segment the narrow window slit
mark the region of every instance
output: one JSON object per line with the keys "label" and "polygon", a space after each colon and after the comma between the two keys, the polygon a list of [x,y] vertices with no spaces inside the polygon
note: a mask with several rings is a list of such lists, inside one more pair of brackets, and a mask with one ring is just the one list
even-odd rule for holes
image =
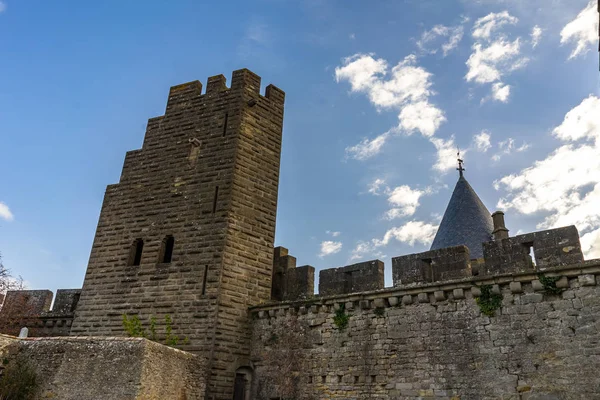
{"label": "narrow window slit", "polygon": [[228,113],[225,113],[223,128],[223,134],[224,138],[226,136],[228,121]]}
{"label": "narrow window slit", "polygon": [[141,259],[144,243],[142,239],[135,239],[130,248],[130,252],[128,260],[128,265],[131,266],[139,266],[141,262]]}
{"label": "narrow window slit", "polygon": [[208,265],[205,265],[203,279],[201,295],[205,295],[206,291],[207,278],[208,270]]}
{"label": "narrow window slit", "polygon": [[215,189],[214,197],[213,202],[213,206],[212,213],[214,214],[216,212],[218,196],[219,186],[216,186]]}
{"label": "narrow window slit", "polygon": [[161,249],[159,255],[159,262],[164,263],[170,263],[172,259],[173,252],[174,246],[174,237],[171,235],[167,235],[163,240],[161,245]]}

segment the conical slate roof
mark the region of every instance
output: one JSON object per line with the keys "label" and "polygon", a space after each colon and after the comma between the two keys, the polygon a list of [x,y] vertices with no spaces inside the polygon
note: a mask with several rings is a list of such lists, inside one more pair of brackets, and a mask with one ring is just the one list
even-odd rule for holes
{"label": "conical slate roof", "polygon": [[461,173],[443,217],[431,247],[431,250],[435,250],[453,246],[466,245],[470,251],[470,259],[483,258],[482,243],[492,240],[493,222],[490,213],[475,192],[471,186],[463,176],[461,170]]}

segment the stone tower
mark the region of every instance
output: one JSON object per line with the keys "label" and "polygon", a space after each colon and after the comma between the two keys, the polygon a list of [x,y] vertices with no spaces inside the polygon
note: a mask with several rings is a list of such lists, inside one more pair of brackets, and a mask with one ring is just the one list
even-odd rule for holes
{"label": "stone tower", "polygon": [[206,360],[207,399],[232,399],[236,371],[249,369],[250,337],[247,308],[270,299],[284,103],[284,92],[272,85],[267,86],[265,96],[260,94],[260,77],[247,69],[234,71],[229,89],[223,74],[208,78],[206,93],[202,94],[202,83],[195,81],[170,88],[165,115],[149,119],[142,149],[127,152],[119,183],[107,187],[80,299],[70,335],[124,336],[123,315],[137,315],[147,325],[151,317],[156,317],[159,340],[164,331],[166,315],[173,319],[173,334],[190,341],[182,349],[201,355]]}
{"label": "stone tower", "polygon": [[483,250],[482,243],[492,240],[492,232],[494,229],[492,218],[490,213],[479,197],[463,175],[462,164],[459,168],[460,175],[446,209],[430,250],[437,250],[449,247],[464,245],[468,247],[470,251],[470,257],[474,259],[478,259],[483,257]]}

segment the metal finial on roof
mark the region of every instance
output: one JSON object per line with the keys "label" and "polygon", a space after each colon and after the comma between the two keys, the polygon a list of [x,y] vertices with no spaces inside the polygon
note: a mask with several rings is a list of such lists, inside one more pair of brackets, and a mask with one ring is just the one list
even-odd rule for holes
{"label": "metal finial on roof", "polygon": [[464,162],[460,157],[460,151],[458,151],[457,154],[457,158],[459,167],[457,169],[459,172],[459,176],[462,177],[463,177],[463,171],[465,171],[465,169],[463,167],[463,162]]}

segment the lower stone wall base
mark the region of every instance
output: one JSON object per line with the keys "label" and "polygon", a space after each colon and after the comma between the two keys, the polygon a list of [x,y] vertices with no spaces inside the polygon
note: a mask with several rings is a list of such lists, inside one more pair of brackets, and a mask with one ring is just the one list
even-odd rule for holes
{"label": "lower stone wall base", "polygon": [[204,375],[204,361],[201,357],[141,338],[91,337],[65,337],[18,339],[10,336],[0,335],[0,355],[2,359],[2,368],[10,368],[11,364],[24,362],[31,366],[35,372],[37,382],[36,399],[91,400],[117,399],[121,400],[138,399],[150,400],[167,399],[183,400],[204,399],[205,386]]}

